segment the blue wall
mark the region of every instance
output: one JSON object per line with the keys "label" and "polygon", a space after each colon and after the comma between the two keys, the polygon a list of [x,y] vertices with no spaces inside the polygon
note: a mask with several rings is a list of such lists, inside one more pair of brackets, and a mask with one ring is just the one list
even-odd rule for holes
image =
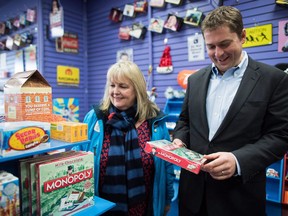
{"label": "blue wall", "polygon": [[[179,17],[184,17],[187,9],[197,8],[205,14],[217,7],[214,0],[196,0],[192,1],[184,0],[182,5],[178,6],[167,3],[164,8],[156,8],[148,7],[148,12],[144,14],[139,14],[134,18],[125,17],[122,23],[113,23],[108,19],[111,7],[117,7],[123,10],[126,3],[132,4],[134,0],[108,0],[104,1],[86,0],[61,0],[64,11],[64,23],[65,31],[78,34],[79,42],[79,54],[57,53],[55,49],[55,41],[46,37],[46,27],[49,21],[49,12],[52,0],[29,0],[23,1],[11,0],[0,5],[0,21],[16,15],[30,7],[37,7],[37,30],[35,34],[38,56],[38,64],[39,70],[53,87],[53,98],[60,97],[74,97],[80,99],[80,120],[82,120],[86,112],[90,109],[91,105],[99,102],[103,95],[107,69],[112,64],[116,62],[116,54],[118,50],[132,48],[134,62],[138,64],[147,79],[149,65],[153,65],[153,69],[150,86],[157,87],[158,96],[156,102],[162,110],[166,101],[164,93],[168,85],[176,89],[181,89],[177,82],[177,73],[184,69],[198,69],[210,63],[206,53],[204,61],[188,62],[187,37],[200,32],[200,28],[189,26],[184,24],[180,32],[173,32],[167,29],[161,34],[148,31],[144,40],[132,39],[128,42],[118,39],[118,30],[120,26],[130,26],[135,22],[140,22],[148,28],[149,20],[154,17],[165,19],[169,13],[177,13]],[[278,21],[288,19],[287,8],[276,6],[274,0],[243,0],[239,1],[233,0],[225,0],[223,5],[231,5],[240,9],[243,15],[245,27],[273,23],[273,44],[264,46],[244,48],[255,59],[273,65],[278,63],[287,62],[288,52],[282,53],[277,52],[278,42]],[[68,87],[58,86],[56,80],[56,70],[57,64],[80,68],[80,87]],[[158,74],[156,70],[165,47],[164,38],[168,38],[168,44],[171,48],[172,61],[174,70],[171,74]]]}
{"label": "blue wall", "polygon": [[[188,62],[187,37],[200,32],[200,28],[189,26],[184,24],[180,32],[174,32],[167,30],[160,34],[148,31],[145,39],[141,40],[133,39],[129,41],[119,40],[117,36],[119,27],[122,26],[131,26],[133,22],[141,21],[147,27],[149,19],[154,17],[159,18],[166,19],[168,13],[178,13],[178,16],[184,17],[187,9],[191,9],[196,7],[205,14],[217,7],[213,0],[191,1],[185,0],[183,4],[179,6],[168,4],[163,8],[153,8],[149,7],[149,11],[145,14],[137,15],[135,18],[125,17],[122,23],[113,23],[108,18],[111,7],[117,7],[123,10],[126,3],[130,3],[134,2],[130,0],[109,0],[109,4],[105,1],[98,1],[88,0],[87,6],[88,24],[88,69],[89,79],[88,84],[89,96],[88,100],[89,104],[100,100],[103,94],[105,75],[109,66],[115,62],[116,54],[117,50],[133,48],[134,62],[138,64],[147,78],[149,64],[153,65],[152,82],[151,86],[157,86],[158,97],[155,102],[163,109],[166,101],[164,93],[168,85],[176,89],[181,89],[177,82],[177,73],[184,69],[198,69],[210,63],[206,53],[204,61]],[[273,44],[245,49],[254,59],[273,65],[282,62],[287,62],[288,53],[277,53],[278,39],[278,22],[281,20],[287,20],[288,16],[287,9],[276,5],[274,0],[243,0],[239,1],[233,0],[226,0],[223,5],[231,5],[240,9],[243,14],[245,27],[252,27],[256,24],[261,25],[273,23]],[[158,74],[156,70],[165,47],[163,42],[165,38],[168,38],[168,44],[171,48],[172,61],[174,69],[173,73],[169,74]]]}

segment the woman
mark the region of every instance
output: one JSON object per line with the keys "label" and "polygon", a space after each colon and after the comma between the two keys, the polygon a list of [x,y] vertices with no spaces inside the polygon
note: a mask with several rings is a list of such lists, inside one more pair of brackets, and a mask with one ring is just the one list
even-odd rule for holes
{"label": "woman", "polygon": [[115,207],[105,214],[108,215],[148,215],[161,216],[166,214],[170,208],[170,203],[174,193],[173,186],[174,176],[173,169],[173,165],[144,152],[145,143],[150,140],[169,139],[169,134],[164,121],[165,117],[156,105],[148,99],[145,80],[140,70],[137,65],[129,61],[121,61],[109,67],[104,97],[99,106],[94,106],[92,110],[85,116],[84,122],[88,124],[88,136],[91,141],[88,150],[95,152],[95,194],[103,198],[116,203]]}

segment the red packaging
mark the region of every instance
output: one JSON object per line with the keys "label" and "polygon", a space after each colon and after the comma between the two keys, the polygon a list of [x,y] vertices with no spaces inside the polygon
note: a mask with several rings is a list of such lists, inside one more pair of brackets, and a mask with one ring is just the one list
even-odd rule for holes
{"label": "red packaging", "polygon": [[157,157],[174,164],[187,170],[196,174],[200,172],[201,163],[202,165],[206,160],[202,155],[183,146],[174,145],[172,142],[165,140],[157,140],[155,141],[149,141],[147,142],[144,150],[148,153],[151,153]]}

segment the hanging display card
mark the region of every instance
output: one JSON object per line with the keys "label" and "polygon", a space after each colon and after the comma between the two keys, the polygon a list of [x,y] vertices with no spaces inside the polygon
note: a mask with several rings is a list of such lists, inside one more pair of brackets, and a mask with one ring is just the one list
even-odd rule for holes
{"label": "hanging display card", "polygon": [[150,21],[150,23],[148,29],[150,31],[158,33],[162,33],[163,32],[164,20],[155,18],[151,18]]}
{"label": "hanging display card", "polygon": [[284,21],[279,21],[278,30],[278,52],[288,52],[288,20],[282,20]]}
{"label": "hanging display card", "polygon": [[164,7],[165,5],[165,0],[150,0],[149,5],[152,7]]}
{"label": "hanging display card", "polygon": [[126,16],[131,17],[135,17],[134,6],[135,5],[126,4],[124,8],[123,15]]}
{"label": "hanging display card", "polygon": [[267,45],[272,44],[272,24],[267,24],[265,25],[252,27],[250,28],[246,28],[246,40],[244,44],[243,45],[244,49],[246,47],[250,47]]}
{"label": "hanging display card", "polygon": [[178,5],[182,4],[182,0],[165,0],[165,2]]}
{"label": "hanging display card", "polygon": [[55,41],[56,47],[56,51],[59,52],[74,53],[78,53],[79,48],[78,43],[78,36],[77,34],[69,33],[65,32],[63,36],[62,37],[58,37]]}
{"label": "hanging display card", "polygon": [[131,48],[127,48],[129,49],[118,50],[116,56],[116,62],[121,61],[123,61],[128,60],[133,62],[133,49]]}
{"label": "hanging display card", "polygon": [[204,40],[202,34],[196,34],[187,38],[188,44],[188,61],[198,61],[205,60],[205,49]]}
{"label": "hanging display card", "polygon": [[26,71],[24,70],[23,51],[23,50],[17,50],[15,53],[14,68],[15,73],[18,72]]}
{"label": "hanging display card", "polygon": [[37,50],[35,45],[31,45],[24,49],[25,69],[25,71],[36,70],[37,68]]}
{"label": "hanging display card", "polygon": [[199,26],[202,20],[202,12],[195,9],[191,9],[193,10],[187,10],[186,15],[184,19],[184,23],[189,25],[198,26]]}
{"label": "hanging display card", "polygon": [[54,0],[52,2],[52,7],[49,18],[50,22],[50,29],[51,37],[53,38],[62,37],[64,34],[64,12],[59,0],[56,1]]}

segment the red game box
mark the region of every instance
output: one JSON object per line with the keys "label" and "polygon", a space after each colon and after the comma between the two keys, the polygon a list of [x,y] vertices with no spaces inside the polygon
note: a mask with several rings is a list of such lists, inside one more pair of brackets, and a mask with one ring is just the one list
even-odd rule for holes
{"label": "red game box", "polygon": [[160,158],[176,165],[196,174],[198,174],[200,170],[201,164],[203,164],[206,160],[202,155],[187,148],[183,146],[182,147],[175,145],[171,142],[166,140],[158,140],[154,141],[149,141],[147,142],[144,150],[149,153],[151,153],[156,156]]}

